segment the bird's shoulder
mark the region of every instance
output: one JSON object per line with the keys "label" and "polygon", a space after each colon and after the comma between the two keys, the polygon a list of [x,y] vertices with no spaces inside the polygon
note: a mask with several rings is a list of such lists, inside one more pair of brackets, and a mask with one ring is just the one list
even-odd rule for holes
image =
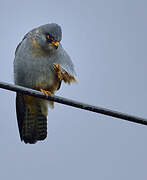
{"label": "bird's shoulder", "polygon": [[29,32],[26,34],[25,35],[21,41],[17,46],[15,52],[15,57],[17,53],[22,44],[25,40],[27,38],[30,36],[30,32]]}

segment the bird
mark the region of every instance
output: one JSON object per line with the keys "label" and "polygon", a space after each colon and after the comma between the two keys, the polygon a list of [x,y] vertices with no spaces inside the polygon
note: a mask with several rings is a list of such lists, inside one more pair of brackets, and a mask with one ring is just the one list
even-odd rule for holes
{"label": "bird", "polygon": [[[37,90],[43,92],[47,97],[53,94],[60,89],[62,81],[69,84],[72,82],[77,82],[75,69],[72,61],[70,57],[64,49],[61,43],[62,37],[62,31],[61,26],[55,23],[47,23],[49,24],[42,25],[33,29],[26,34],[22,40],[18,45],[15,51],[15,56],[13,65],[14,69],[14,83],[17,85]],[[47,136],[47,123],[48,109],[48,105],[52,108],[54,107],[54,103],[50,101],[45,100],[17,92],[16,95],[16,113],[20,139],[22,141],[25,143],[34,144],[39,141],[43,141]]]}

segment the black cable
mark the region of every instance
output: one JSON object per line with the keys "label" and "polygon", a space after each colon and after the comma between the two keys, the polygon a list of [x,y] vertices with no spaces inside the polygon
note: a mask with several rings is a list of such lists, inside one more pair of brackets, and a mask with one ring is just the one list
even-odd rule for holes
{"label": "black cable", "polygon": [[46,97],[42,92],[27,88],[16,85],[11,84],[3,82],[0,82],[0,88],[1,88],[17,92],[19,92],[33,96],[38,97],[43,99],[47,99],[53,101],[63,104],[71,106],[82,109],[90,111],[97,113],[103,114],[108,116],[112,116],[113,117],[118,118],[132,122],[140,124],[147,125],[147,119],[142,118],[138,117],[123,113],[111,110],[108,109],[95,106],[84,103],[83,103],[69,99],[53,95]]}

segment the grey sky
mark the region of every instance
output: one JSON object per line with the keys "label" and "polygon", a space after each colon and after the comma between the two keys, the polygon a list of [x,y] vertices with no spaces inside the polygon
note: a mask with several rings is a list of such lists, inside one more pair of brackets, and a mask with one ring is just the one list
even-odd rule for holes
{"label": "grey sky", "polygon": [[[83,0],[39,1],[0,0],[0,20],[1,24],[0,29],[0,60],[0,81],[13,82],[13,66],[14,52],[17,45],[26,33],[34,27],[51,22],[56,22],[62,26],[63,34],[62,44],[71,57],[75,65],[77,71],[79,84],[63,85],[57,95],[58,95],[100,106],[147,118],[147,87],[146,83],[147,65],[147,1],[143,0]],[[147,127],[141,125],[135,124],[93,113],[80,110],[59,104],[55,104],[55,109],[49,111],[48,120],[48,138],[44,141],[31,146],[20,142],[16,120],[15,109],[15,93],[9,92],[4,90],[0,90],[0,112],[1,116],[0,127],[0,150],[1,154],[0,159],[0,179],[13,179],[30,180],[34,179],[69,180],[111,180],[137,179],[147,180]]]}

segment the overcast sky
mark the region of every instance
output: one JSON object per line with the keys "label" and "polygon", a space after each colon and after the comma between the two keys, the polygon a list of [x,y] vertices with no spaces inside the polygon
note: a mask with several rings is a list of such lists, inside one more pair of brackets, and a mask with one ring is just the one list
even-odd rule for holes
{"label": "overcast sky", "polygon": [[[62,44],[72,59],[76,69],[77,73],[78,84],[73,84],[69,86],[63,83],[58,95],[91,104],[147,118],[147,83],[146,79],[147,73],[147,0],[64,0],[58,1],[40,0],[25,1],[15,0],[11,1],[7,0],[0,0],[0,81],[10,82],[13,83],[13,62],[15,49],[17,45],[28,31],[40,25],[52,22],[58,23],[62,26],[63,36]],[[147,127],[145,126],[94,113],[81,110],[56,103],[54,110],[49,110],[48,121],[48,136],[46,140],[33,145],[25,144],[20,141],[17,127],[15,111],[15,93],[0,89],[0,113],[1,117],[0,126],[0,179],[5,179],[38,180],[42,179],[59,180],[111,180],[147,180]]]}

